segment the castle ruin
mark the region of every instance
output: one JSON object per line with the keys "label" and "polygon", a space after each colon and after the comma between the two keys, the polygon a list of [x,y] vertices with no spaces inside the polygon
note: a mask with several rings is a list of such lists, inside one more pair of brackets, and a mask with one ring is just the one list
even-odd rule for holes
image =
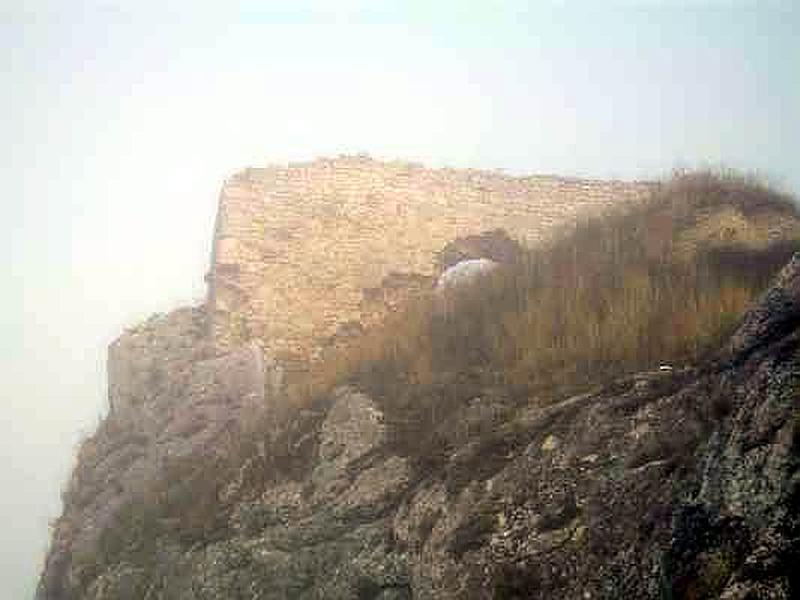
{"label": "castle ruin", "polygon": [[400,279],[422,285],[438,276],[437,253],[454,239],[500,229],[520,243],[530,247],[582,217],[599,214],[612,207],[644,199],[653,191],[654,183],[592,180],[549,176],[515,176],[469,169],[430,169],[404,162],[380,162],[361,155],[316,160],[312,162],[246,169],[229,178],[221,189],[208,282],[208,304],[214,341],[226,348],[246,340],[255,340],[274,357],[303,362],[314,361],[322,341],[335,335],[340,328],[371,324],[388,306],[387,296],[375,292]]}

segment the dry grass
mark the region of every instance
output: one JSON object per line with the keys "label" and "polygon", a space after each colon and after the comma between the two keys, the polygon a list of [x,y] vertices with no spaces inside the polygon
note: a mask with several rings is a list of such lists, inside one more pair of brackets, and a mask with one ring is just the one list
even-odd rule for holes
{"label": "dry grass", "polygon": [[[514,408],[534,396],[546,399],[632,371],[666,363],[695,362],[718,347],[744,312],[799,245],[787,232],[797,231],[797,210],[789,199],[741,176],[702,174],[682,174],[664,184],[648,206],[611,217],[584,222],[543,249],[528,252],[519,260],[444,298],[433,293],[413,299],[408,306],[316,366],[306,378],[293,382],[285,415],[253,420],[246,432],[229,441],[224,460],[206,464],[177,462],[119,515],[118,525],[103,536],[97,553],[85,560],[87,584],[102,566],[123,560],[149,568],[156,538],[167,537],[186,545],[205,543],[228,534],[222,491],[230,480],[241,479],[243,495],[255,494],[281,477],[303,479],[315,456],[313,432],[324,417],[324,397],[336,384],[349,383],[364,389],[380,404],[389,427],[391,451],[409,456],[419,477],[440,471],[454,447],[464,444],[463,436],[482,436],[479,455],[482,464],[501,459],[530,432],[515,432]],[[495,417],[471,424],[471,431],[459,432],[457,414],[478,394],[493,407]],[[743,216],[748,228],[743,238],[735,228],[719,238],[719,230],[706,227],[710,215],[727,210]],[[459,488],[461,479],[476,476],[471,462],[463,472],[451,472],[452,485]],[[787,225],[779,239],[771,241],[767,230],[776,224]],[[478,522],[475,531],[484,533],[485,523]],[[685,240],[693,240],[688,253]]]}
{"label": "dry grass", "polygon": [[[716,348],[779,267],[785,263],[798,245],[785,233],[797,231],[797,210],[791,200],[758,182],[736,174],[683,173],[664,183],[648,205],[622,214],[583,222],[544,249],[528,252],[520,262],[498,270],[477,284],[450,296],[444,311],[441,299],[432,295],[415,300],[403,313],[392,314],[384,324],[324,361],[295,392],[298,403],[327,391],[332,385],[354,377],[362,381],[390,376],[406,384],[431,384],[447,373],[478,373],[480,380],[535,387],[551,384],[581,381],[660,364],[694,361]],[[733,212],[741,218],[722,231],[705,227],[711,216]],[[776,223],[783,224],[782,239],[769,240]],[[687,253],[686,239],[693,241]]]}
{"label": "dry grass", "polygon": [[[439,471],[455,448],[465,442],[454,429],[472,399],[480,395],[512,424],[515,408],[532,401],[553,401],[631,372],[669,364],[694,363],[715,352],[750,305],[797,248],[798,212],[788,198],[737,175],[682,174],[663,184],[646,206],[604,218],[582,222],[547,246],[524,254],[520,259],[445,297],[432,292],[413,299],[402,312],[390,314],[386,321],[326,358],[291,388],[291,402],[280,421],[286,426],[296,418],[298,407],[311,407],[324,399],[335,385],[347,383],[367,392],[381,406],[389,428],[391,451],[410,457],[419,477]],[[500,427],[499,423],[477,424],[476,431]],[[777,223],[781,235],[770,233]],[[503,434],[511,444],[515,436]],[[733,214],[731,227],[725,222]]]}

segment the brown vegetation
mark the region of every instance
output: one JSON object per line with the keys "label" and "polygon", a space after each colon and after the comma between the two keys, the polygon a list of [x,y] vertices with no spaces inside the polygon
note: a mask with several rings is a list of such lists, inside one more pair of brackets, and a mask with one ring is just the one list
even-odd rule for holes
{"label": "brown vegetation", "polygon": [[[317,450],[315,433],[325,416],[328,392],[337,384],[348,383],[364,390],[382,407],[390,441],[386,451],[409,457],[415,478],[440,477],[451,495],[473,480],[494,474],[507,459],[572,415],[562,412],[531,427],[514,418],[517,409],[533,402],[547,402],[634,371],[695,362],[715,351],[750,304],[797,248],[797,210],[789,199],[744,178],[703,173],[678,176],[664,185],[648,205],[610,217],[583,222],[547,247],[528,251],[469,286],[443,294],[431,291],[328,356],[309,376],[290,385],[291,402],[283,414],[271,413],[254,417],[227,439],[217,455],[168,462],[161,474],[117,513],[114,526],[106,529],[91,554],[72,558],[85,587],[107,566],[123,563],[153,570],[163,542],[185,547],[206,544],[230,535],[229,513],[237,500],[253,498],[280,479],[305,480]],[[648,440],[631,455],[627,467],[632,468],[658,460],[686,461],[702,436],[697,432],[729,409],[721,389],[711,404],[685,407],[692,427]],[[486,540],[496,526],[494,511],[485,510],[459,528],[449,549],[457,559]],[[531,582],[525,571],[498,578],[497,597],[516,598]],[[84,450],[87,464],[103,440],[127,439],[109,423]],[[715,582],[725,574],[725,556],[708,560],[703,576]],[[551,517],[553,528],[575,515],[567,511]]]}
{"label": "brown vegetation", "polygon": [[[548,402],[609,382],[625,373],[695,363],[713,354],[780,267],[786,263],[798,246],[798,214],[791,200],[757,182],[734,174],[681,173],[662,185],[649,204],[608,217],[584,221],[546,247],[528,251],[470,285],[442,294],[432,290],[333,354],[289,389],[295,409],[325,396],[337,384],[350,383],[370,394],[381,406],[387,420],[393,451],[413,458],[418,476],[434,472],[446,463],[450,452],[468,439],[498,440],[497,448],[468,463],[503,461],[510,446],[527,443],[531,435],[517,435],[512,429],[514,410],[531,402]],[[465,432],[449,431],[443,425],[455,411],[465,411],[477,396],[488,400],[496,414]],[[446,476],[458,489],[461,476],[452,472]]]}
{"label": "brown vegetation", "polygon": [[316,367],[310,378],[294,388],[297,401],[325,392],[334,384],[353,377],[369,387],[386,387],[388,376],[408,384],[429,384],[458,374],[485,382],[510,384],[530,388],[594,381],[627,371],[650,368],[660,364],[690,362],[715,349],[747,307],[796,249],[797,211],[791,200],[755,181],[737,175],[702,172],[678,175],[663,185],[649,204],[615,216],[585,221],[546,248],[530,251],[473,285],[442,298],[433,293],[413,303]]}

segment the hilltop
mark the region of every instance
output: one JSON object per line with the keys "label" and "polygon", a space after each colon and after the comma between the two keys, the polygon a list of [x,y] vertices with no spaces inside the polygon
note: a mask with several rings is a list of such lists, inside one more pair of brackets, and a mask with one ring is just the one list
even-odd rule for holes
{"label": "hilltop", "polygon": [[[312,305],[302,304],[286,313],[266,312],[269,285],[296,300],[311,293],[324,313],[348,306],[347,285],[331,288],[327,279],[310,277],[297,287],[267,273],[302,273],[299,241],[272,255],[242,240],[286,225],[284,208],[263,212],[282,173],[325,171],[333,163],[320,161],[301,167],[245,171],[223,187],[207,304],[158,315],[124,333],[109,348],[110,413],[81,447],[37,594],[43,600],[73,598],[323,598],[340,599],[481,598],[792,598],[800,589],[794,569],[800,549],[798,482],[800,359],[800,216],[793,199],[736,174],[684,173],[658,184],[593,184],[609,191],[601,203],[525,236],[528,220],[482,221],[448,231],[413,264],[396,234],[376,248],[341,227],[321,231],[316,216],[290,227],[288,240],[331,238],[320,252],[344,246],[360,254],[353,268],[375,261],[380,265],[360,292],[359,311],[307,316],[314,336],[269,337]],[[478,183],[505,208],[505,190],[522,186],[521,179],[445,170],[430,177]],[[359,186],[331,219],[339,224],[378,202]],[[358,182],[379,172],[412,168],[356,158]],[[231,235],[230,196],[244,184],[262,191],[241,193],[236,217],[245,234]],[[242,288],[234,304],[219,288],[222,275]],[[403,270],[385,261],[396,246]],[[308,197],[311,214],[328,202]],[[311,262],[307,273],[319,274],[328,267]],[[307,350],[286,353],[286,339]],[[483,214],[467,204],[462,214]]]}

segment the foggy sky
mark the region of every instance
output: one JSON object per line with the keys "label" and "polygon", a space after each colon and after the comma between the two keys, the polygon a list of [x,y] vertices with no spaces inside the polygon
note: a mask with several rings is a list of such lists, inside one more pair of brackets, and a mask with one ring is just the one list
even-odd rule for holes
{"label": "foggy sky", "polygon": [[373,158],[418,160],[426,165],[502,169],[514,174],[535,173],[632,178],[658,177],[676,167],[725,166],[758,171],[784,189],[800,192],[800,40],[800,18],[792,2],[564,2],[531,11],[525,2],[435,2],[393,3],[395,8],[371,8],[368,2],[223,2],[220,9],[197,2],[112,2],[2,2],[0,6],[0,153],[0,233],[5,267],[0,298],[1,421],[0,512],[4,535],[0,543],[0,599],[28,598],[44,557],[49,521],[60,512],[60,498],[79,439],[92,431],[105,411],[105,347],[123,329],[151,313],[202,300],[218,189],[225,176],[244,166],[367,151]]}

